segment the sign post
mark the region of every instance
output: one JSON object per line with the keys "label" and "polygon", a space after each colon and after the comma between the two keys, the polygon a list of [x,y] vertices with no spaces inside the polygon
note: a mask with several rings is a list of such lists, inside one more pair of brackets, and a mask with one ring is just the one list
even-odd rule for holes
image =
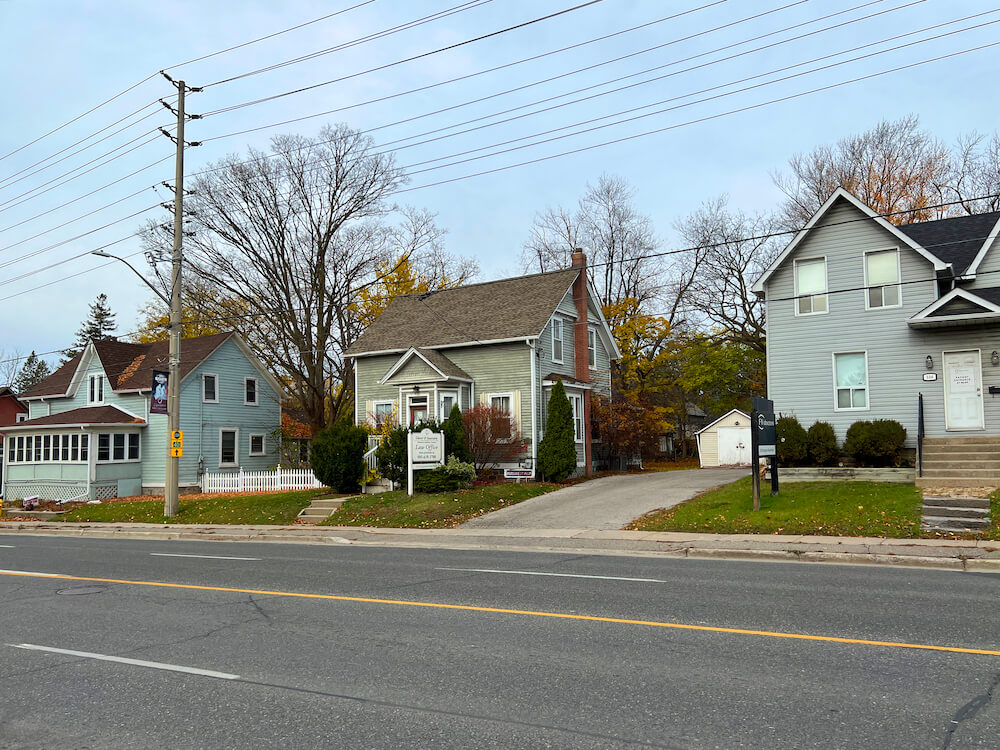
{"label": "sign post", "polygon": [[776,450],[776,424],[772,400],[760,397],[754,397],[751,418],[751,423],[753,478],[753,507],[755,511],[760,510],[760,458],[768,458],[771,471],[771,495],[775,497],[778,493],[778,484]]}
{"label": "sign post", "polygon": [[444,435],[426,428],[418,432],[410,432],[407,436],[408,445],[407,458],[407,479],[408,495],[412,496],[414,492],[414,470],[431,469],[444,464]]}

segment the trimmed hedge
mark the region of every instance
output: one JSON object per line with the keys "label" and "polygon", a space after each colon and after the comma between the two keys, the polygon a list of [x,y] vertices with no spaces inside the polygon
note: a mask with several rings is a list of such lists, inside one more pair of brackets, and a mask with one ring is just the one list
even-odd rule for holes
{"label": "trimmed hedge", "polygon": [[311,448],[311,464],[317,478],[327,486],[341,493],[351,493],[359,490],[364,474],[364,454],[367,448],[367,433],[364,429],[343,421],[330,428],[324,430],[313,440]]}
{"label": "trimmed hedge", "polygon": [[414,478],[414,490],[418,492],[429,493],[452,491],[471,487],[478,475],[472,463],[459,461],[454,455],[449,455],[446,463],[433,469],[416,471]]}
{"label": "trimmed hedge", "polygon": [[840,454],[834,429],[828,422],[816,422],[807,430],[807,441],[809,461],[817,466],[830,466],[836,463]]}
{"label": "trimmed hedge", "polygon": [[844,452],[853,457],[858,466],[884,467],[901,465],[902,455],[907,433],[901,424],[894,420],[857,421],[848,429],[844,445]]}
{"label": "trimmed hedge", "polygon": [[779,465],[790,466],[802,465],[807,460],[808,452],[807,433],[795,416],[779,416],[776,423],[777,437],[777,456]]}

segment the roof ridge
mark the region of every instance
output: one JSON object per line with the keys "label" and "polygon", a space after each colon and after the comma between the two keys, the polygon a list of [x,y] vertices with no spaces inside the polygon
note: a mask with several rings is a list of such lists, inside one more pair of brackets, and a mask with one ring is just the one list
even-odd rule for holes
{"label": "roof ridge", "polygon": [[932,224],[936,224],[959,220],[981,219],[985,217],[995,217],[1000,221],[1000,210],[979,213],[945,217],[926,221],[916,221],[905,224],[897,225],[900,230],[917,226],[923,227]]}
{"label": "roof ridge", "polygon": [[558,274],[581,269],[582,267],[572,266],[568,268],[544,272],[540,272],[478,282],[475,282],[458,286],[434,290],[429,290],[422,292],[414,292],[398,296],[397,298],[416,297],[429,297],[444,292],[455,291],[480,286],[518,280]]}

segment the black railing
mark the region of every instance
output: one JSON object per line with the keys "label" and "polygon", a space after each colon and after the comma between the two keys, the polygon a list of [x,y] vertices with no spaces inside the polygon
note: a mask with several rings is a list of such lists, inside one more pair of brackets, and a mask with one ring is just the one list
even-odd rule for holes
{"label": "black railing", "polygon": [[917,434],[917,463],[918,477],[922,477],[922,447],[925,434],[924,419],[924,405],[922,393],[918,393],[918,411]]}

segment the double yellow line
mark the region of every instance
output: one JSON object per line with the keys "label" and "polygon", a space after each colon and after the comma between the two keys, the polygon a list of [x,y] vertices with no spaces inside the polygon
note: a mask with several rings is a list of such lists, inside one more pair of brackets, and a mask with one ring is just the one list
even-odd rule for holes
{"label": "double yellow line", "polygon": [[1000,650],[996,650],[849,638],[771,631],[686,624],[660,621],[609,617],[542,611],[377,598],[215,586],[65,575],[24,571],[0,570],[0,575],[165,588],[222,592],[279,597],[350,602],[513,615],[673,629],[833,643],[850,645],[873,646],[993,656],[1000,656]]}

